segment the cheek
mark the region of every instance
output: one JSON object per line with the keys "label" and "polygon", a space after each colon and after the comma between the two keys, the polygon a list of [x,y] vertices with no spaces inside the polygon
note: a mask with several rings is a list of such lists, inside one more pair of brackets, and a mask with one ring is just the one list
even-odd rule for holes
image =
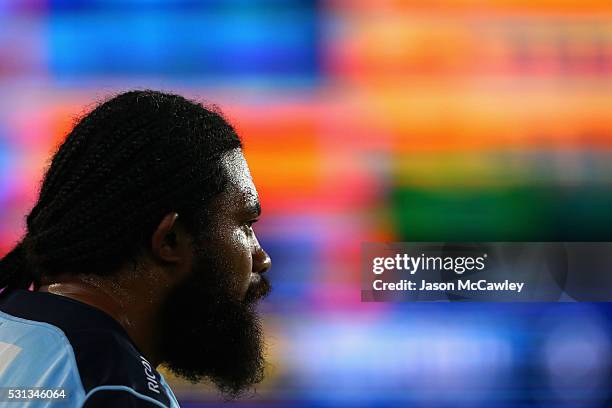
{"label": "cheek", "polygon": [[220,270],[219,272],[228,279],[230,287],[227,289],[238,298],[242,300],[249,286],[250,276],[252,270],[251,241],[244,230],[240,227],[230,222],[221,222],[212,228],[213,233],[207,239],[208,247],[212,250],[208,253],[215,257],[215,263]]}
{"label": "cheek", "polygon": [[226,252],[229,260],[231,264],[229,273],[231,273],[237,289],[241,295],[245,294],[248,288],[252,269],[252,260],[250,242],[244,231],[237,229],[232,232],[229,244],[230,244]]}

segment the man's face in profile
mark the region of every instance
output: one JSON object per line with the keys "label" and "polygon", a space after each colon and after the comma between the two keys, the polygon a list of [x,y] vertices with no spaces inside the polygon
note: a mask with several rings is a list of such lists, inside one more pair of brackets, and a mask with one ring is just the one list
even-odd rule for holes
{"label": "man's face in profile", "polygon": [[260,246],[252,228],[260,212],[257,192],[251,178],[247,164],[240,150],[236,149],[225,155],[222,160],[229,179],[228,187],[209,205],[207,233],[200,242],[195,242],[192,270],[188,278],[172,291],[162,307],[162,332],[160,336],[164,362],[175,374],[193,381],[209,378],[224,392],[234,396],[262,380],[264,367],[262,330],[259,318],[255,309],[256,301],[267,295],[270,289],[267,279],[262,275],[270,266],[270,259]]}

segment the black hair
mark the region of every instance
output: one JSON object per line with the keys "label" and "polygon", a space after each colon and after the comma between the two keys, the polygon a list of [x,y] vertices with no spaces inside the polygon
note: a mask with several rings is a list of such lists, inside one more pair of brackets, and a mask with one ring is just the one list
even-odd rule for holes
{"label": "black hair", "polygon": [[215,108],[209,108],[178,95],[149,90],[124,92],[102,103],[78,121],[52,158],[41,185],[38,200],[26,218],[27,231],[21,242],[0,261],[0,288],[26,288],[33,284],[39,287],[41,276],[62,273],[82,273],[109,274],[133,257],[150,239],[154,230],[165,214],[174,211],[191,234],[198,237],[206,226],[205,206],[210,199],[224,190],[227,178],[221,163],[221,156],[227,151],[243,147],[233,128]]}

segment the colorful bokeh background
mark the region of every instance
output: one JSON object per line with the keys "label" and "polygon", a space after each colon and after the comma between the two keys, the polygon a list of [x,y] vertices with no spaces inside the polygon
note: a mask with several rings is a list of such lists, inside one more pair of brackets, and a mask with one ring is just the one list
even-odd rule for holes
{"label": "colorful bokeh background", "polygon": [[[360,243],[388,241],[612,241],[612,2],[595,0],[302,0],[0,0],[0,254],[7,252],[24,233],[24,217],[36,199],[37,188],[51,155],[78,117],[108,95],[135,87],[168,90],[220,106],[241,134],[262,203],[263,216],[255,231],[275,262],[270,274],[276,290],[262,306],[268,337],[270,362],[266,381],[248,398],[221,406],[326,407],[408,406],[423,407],[595,407],[608,405],[611,396],[612,310],[607,304],[488,304],[482,303],[380,304],[360,302]],[[171,380],[181,403],[187,407],[222,405],[212,387]]]}

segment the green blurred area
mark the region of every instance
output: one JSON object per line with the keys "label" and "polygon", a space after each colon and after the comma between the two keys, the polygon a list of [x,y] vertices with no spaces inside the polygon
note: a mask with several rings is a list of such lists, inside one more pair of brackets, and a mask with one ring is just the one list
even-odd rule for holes
{"label": "green blurred area", "polygon": [[405,241],[612,241],[612,187],[605,185],[560,186],[526,185],[507,187],[443,187],[433,188],[398,186],[391,189],[389,200],[392,220],[398,239]]}

